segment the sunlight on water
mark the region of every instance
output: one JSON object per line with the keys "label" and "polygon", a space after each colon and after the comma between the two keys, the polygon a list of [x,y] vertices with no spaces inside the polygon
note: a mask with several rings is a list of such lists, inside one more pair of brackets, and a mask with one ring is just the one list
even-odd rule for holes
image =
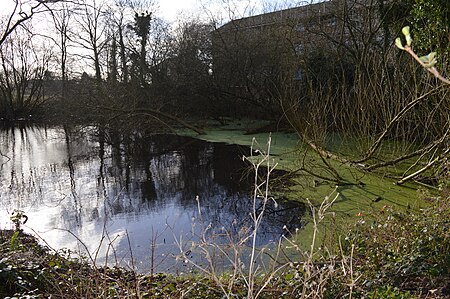
{"label": "sunlight on water", "polygon": [[[175,245],[175,240],[197,240],[201,224],[212,224],[211,235],[220,236],[227,232],[237,232],[250,225],[248,215],[251,208],[250,183],[241,180],[242,171],[246,166],[242,161],[241,156],[250,152],[249,148],[218,143],[210,143],[187,137],[168,135],[144,136],[138,133],[126,136],[92,127],[78,129],[65,127],[13,127],[0,130],[1,151],[5,157],[1,157],[0,202],[1,228],[13,228],[8,216],[15,209],[23,210],[29,218],[24,230],[37,234],[51,247],[57,250],[65,248],[87,255],[98,264],[129,266],[141,272],[148,272],[153,267],[155,271],[180,271],[180,266],[174,258],[182,249]],[[262,245],[278,239],[285,224],[292,228],[298,227],[304,211],[303,207],[282,205],[276,209],[270,206],[257,243]],[[196,196],[199,196],[202,216],[199,215]],[[223,238],[217,237],[218,242],[224,242]],[[152,242],[155,250],[152,258]]]}

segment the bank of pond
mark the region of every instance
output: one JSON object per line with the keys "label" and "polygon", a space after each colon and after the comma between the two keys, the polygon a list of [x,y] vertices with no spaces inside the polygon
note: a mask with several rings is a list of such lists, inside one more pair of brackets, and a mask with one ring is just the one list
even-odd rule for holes
{"label": "bank of pond", "polygon": [[[63,298],[73,291],[73,298],[123,297],[150,298],[170,297],[213,298],[248,296],[252,280],[259,286],[251,290],[251,296],[299,298],[308,283],[328,284],[317,294],[330,295],[336,292],[372,295],[383,292],[405,296],[424,295],[433,287],[444,296],[450,261],[449,255],[439,249],[430,255],[432,260],[443,258],[436,266],[435,274],[424,266],[419,272],[414,265],[414,279],[426,273],[427,281],[423,288],[409,290],[397,281],[390,283],[392,289],[383,289],[384,276],[363,291],[366,282],[357,289],[347,289],[345,261],[354,258],[357,233],[365,238],[372,227],[364,227],[379,221],[385,229],[393,224],[386,215],[413,215],[410,220],[431,229],[430,225],[440,225],[442,243],[448,250],[448,235],[444,229],[448,224],[436,224],[437,218],[422,219],[421,214],[437,204],[448,216],[448,195],[412,185],[397,186],[390,179],[359,171],[333,161],[323,162],[316,154],[300,144],[294,133],[270,133],[244,134],[250,124],[235,123],[227,126],[213,126],[200,136],[181,130],[176,134],[156,133],[140,130],[125,133],[96,126],[43,126],[31,125],[3,127],[0,133],[0,204],[2,251],[0,279],[5,283],[2,295],[26,294],[40,296],[45,294]],[[263,184],[272,166],[267,193],[254,194],[256,184]],[[252,238],[255,221],[251,212],[264,213],[257,225],[257,237]],[[325,275],[322,282],[305,276],[310,271]],[[360,241],[355,250],[371,252],[370,244]],[[255,165],[266,158],[256,174]],[[320,265],[334,266],[327,273]],[[329,284],[334,279],[338,282],[334,290]],[[426,264],[430,263],[421,256],[415,258]],[[408,221],[402,221],[395,226],[407,226]],[[248,262],[257,264],[253,270],[249,269]],[[370,271],[360,262],[361,271]],[[59,279],[68,279],[67,284],[59,283]],[[398,256],[407,253],[397,249]],[[378,270],[372,269],[368,279]],[[336,246],[341,237],[347,238]],[[311,284],[307,292],[314,292]]]}

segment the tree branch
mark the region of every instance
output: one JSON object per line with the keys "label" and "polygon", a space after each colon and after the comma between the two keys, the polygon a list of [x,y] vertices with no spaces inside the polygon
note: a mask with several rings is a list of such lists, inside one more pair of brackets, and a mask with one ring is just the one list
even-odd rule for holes
{"label": "tree branch", "polygon": [[399,185],[403,184],[408,181],[416,177],[430,168],[439,161],[440,161],[441,157],[445,156],[446,155],[450,152],[450,148],[447,148],[442,154],[431,161],[425,166],[417,171],[403,178],[395,183],[395,184]]}
{"label": "tree branch", "polygon": [[364,157],[358,160],[354,161],[354,163],[362,163],[366,161],[372,157],[375,152],[379,147],[381,143],[392,127],[411,109],[422,100],[429,96],[432,93],[439,89],[441,87],[438,87],[420,96],[416,99],[407,104],[399,113],[397,113],[384,130],[376,141],[372,144],[370,148],[366,153]]}
{"label": "tree branch", "polygon": [[179,118],[169,114],[163,112],[158,110],[147,108],[143,108],[130,110],[120,109],[108,107],[100,106],[102,107],[98,106],[95,108],[102,109],[123,113],[126,114],[142,114],[151,116],[155,119],[161,123],[166,126],[168,126],[168,124],[160,119],[159,117],[166,118],[170,120],[174,121],[187,128],[199,134],[200,135],[204,135],[205,133],[203,130],[194,126],[189,124],[183,120]]}

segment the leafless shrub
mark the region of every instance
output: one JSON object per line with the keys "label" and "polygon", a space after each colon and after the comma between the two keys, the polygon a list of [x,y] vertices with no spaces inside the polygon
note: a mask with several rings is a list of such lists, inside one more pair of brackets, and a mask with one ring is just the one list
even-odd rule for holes
{"label": "leafless shrub", "polygon": [[[235,236],[229,230],[223,230],[223,236],[227,242],[218,242],[218,235],[213,233],[212,223],[204,224],[201,214],[201,200],[197,197],[199,221],[201,227],[198,241],[185,242],[181,239],[177,240],[180,251],[178,259],[211,278],[227,299],[246,293],[246,298],[258,298],[267,293],[276,294],[290,294],[298,298],[323,298],[333,281],[344,281],[347,286],[346,294],[351,298],[356,283],[360,277],[353,269],[353,255],[346,256],[341,249],[338,254],[334,254],[334,249],[319,245],[319,239],[323,237],[319,232],[325,220],[334,216],[329,210],[340,194],[333,193],[324,199],[320,205],[316,206],[308,201],[311,211],[312,238],[307,249],[297,243],[298,239],[284,226],[285,234],[280,239],[273,250],[267,247],[258,248],[256,241],[258,237],[261,222],[266,210],[266,204],[273,199],[269,193],[270,175],[276,165],[270,156],[270,137],[266,149],[259,157],[252,156],[245,158],[251,162],[255,170],[254,186],[252,202],[253,208],[249,211],[251,218],[251,227],[242,228]],[[219,268],[216,256],[221,256],[226,262],[228,269]],[[286,288],[272,288],[280,281],[293,284]],[[193,251],[204,259],[204,263],[192,257]]]}

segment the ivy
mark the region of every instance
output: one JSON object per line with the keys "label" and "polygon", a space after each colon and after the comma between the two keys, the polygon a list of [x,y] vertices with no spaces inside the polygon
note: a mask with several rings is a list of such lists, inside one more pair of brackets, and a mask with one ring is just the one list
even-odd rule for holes
{"label": "ivy", "polygon": [[436,51],[442,55],[446,55],[450,54],[450,3],[446,0],[415,0],[410,15],[410,20],[411,26],[415,29],[414,38],[416,41],[416,50],[420,52],[425,52]]}

